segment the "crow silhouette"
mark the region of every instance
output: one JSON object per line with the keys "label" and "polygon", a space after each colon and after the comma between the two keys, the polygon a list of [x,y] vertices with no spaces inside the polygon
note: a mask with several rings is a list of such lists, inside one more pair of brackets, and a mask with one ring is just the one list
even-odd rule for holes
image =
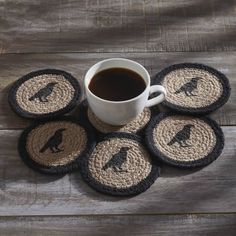
{"label": "crow silhouette", "polygon": [[180,94],[178,93],[184,92],[186,96],[196,96],[198,95],[194,95],[192,92],[196,89],[197,89],[197,87],[198,81],[202,79],[201,77],[195,77],[191,79],[190,82],[188,82],[183,85],[176,91],[175,90],[175,94]]}
{"label": "crow silhouette", "polygon": [[192,145],[188,145],[186,142],[190,137],[191,132],[191,128],[195,126],[194,125],[188,124],[183,127],[183,129],[178,132],[177,133],[167,145],[171,146],[172,145],[176,143],[177,142],[180,146],[181,147],[189,147]]}
{"label": "crow silhouette", "polygon": [[32,96],[29,99],[29,101],[32,101],[36,99],[39,99],[40,102],[48,102],[48,101],[47,97],[52,93],[54,86],[58,83],[54,82],[50,82],[52,83],[49,83],[44,87],[37,92]]}
{"label": "crow silhouette", "polygon": [[52,153],[57,153],[63,151],[63,150],[58,147],[61,144],[62,140],[62,135],[63,131],[67,130],[63,128],[60,129],[56,130],[53,136],[49,138],[45,145],[41,148],[40,153],[42,153],[46,151],[48,149],[50,149]]}
{"label": "crow silhouette", "polygon": [[120,151],[112,156],[112,158],[103,166],[102,170],[106,171],[108,168],[112,168],[115,172],[127,172],[126,170],[122,170],[122,168],[121,168],[123,163],[127,160],[127,152],[129,149],[129,147],[121,147]]}

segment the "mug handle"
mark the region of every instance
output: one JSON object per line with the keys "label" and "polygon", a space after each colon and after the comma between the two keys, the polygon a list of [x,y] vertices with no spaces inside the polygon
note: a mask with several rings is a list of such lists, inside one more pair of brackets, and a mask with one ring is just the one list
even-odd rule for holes
{"label": "mug handle", "polygon": [[158,104],[165,100],[166,93],[166,89],[163,86],[159,85],[154,85],[150,87],[149,94],[150,96],[153,93],[158,92],[162,93],[156,97],[149,99],[146,104],[146,107],[150,107]]}

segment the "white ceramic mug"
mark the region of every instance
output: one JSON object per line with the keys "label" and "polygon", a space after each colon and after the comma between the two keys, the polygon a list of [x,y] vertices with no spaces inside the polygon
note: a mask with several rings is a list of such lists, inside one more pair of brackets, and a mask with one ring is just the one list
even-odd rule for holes
{"label": "white ceramic mug", "polygon": [[[146,69],[140,64],[134,61],[126,59],[120,58],[114,58],[101,61],[92,66],[86,73],[84,83],[87,100],[90,107],[95,115],[101,120],[106,123],[113,125],[122,125],[126,124],[137,117],[141,113],[145,107],[150,107],[156,105],[160,103],[165,99],[166,91],[163,86],[157,85],[150,86],[150,76]],[[131,70],[137,73],[142,77],[146,84],[146,88],[142,93],[135,97],[131,99],[122,101],[112,101],[103,99],[97,96],[90,91],[89,86],[90,82],[94,75],[101,71],[110,68],[123,68]],[[160,92],[161,94],[151,99],[148,99],[149,95],[156,92]]]}

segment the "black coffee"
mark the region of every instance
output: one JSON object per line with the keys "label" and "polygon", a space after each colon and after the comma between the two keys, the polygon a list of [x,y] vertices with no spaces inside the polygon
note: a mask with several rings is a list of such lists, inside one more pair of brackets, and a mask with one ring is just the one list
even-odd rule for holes
{"label": "black coffee", "polygon": [[122,68],[110,68],[112,69],[107,69],[99,72],[93,77],[89,85],[90,91],[97,96],[103,99],[113,101],[122,101],[131,99],[139,95],[145,90],[146,86],[145,82],[141,76],[135,72],[131,70]]}

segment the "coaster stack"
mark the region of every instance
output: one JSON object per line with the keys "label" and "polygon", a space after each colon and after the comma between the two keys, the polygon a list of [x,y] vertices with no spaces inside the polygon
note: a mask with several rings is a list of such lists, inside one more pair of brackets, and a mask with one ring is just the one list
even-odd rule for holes
{"label": "coaster stack", "polygon": [[9,104],[16,113],[22,117],[34,119],[33,123],[23,131],[18,144],[18,151],[24,163],[31,168],[41,173],[48,174],[65,174],[75,170],[80,170],[83,179],[96,191],[115,196],[130,196],[142,193],[148,189],[160,175],[160,162],[179,168],[194,168],[208,165],[219,157],[224,147],[224,136],[222,130],[216,122],[204,115],[217,109],[226,103],[230,95],[230,88],[228,79],[220,72],[210,67],[199,64],[184,63],[170,66],[156,75],[153,84],[161,84],[167,89],[167,95],[163,105],[167,111],[160,114],[158,107],[147,108],[134,120],[123,126],[115,126],[107,124],[98,119],[85,101],[80,103],[78,116],[62,116],[74,109],[80,101],[81,93],[81,88],[77,80],[70,74],[62,70],[49,69],[32,72],[24,76],[15,82],[9,92]]}

